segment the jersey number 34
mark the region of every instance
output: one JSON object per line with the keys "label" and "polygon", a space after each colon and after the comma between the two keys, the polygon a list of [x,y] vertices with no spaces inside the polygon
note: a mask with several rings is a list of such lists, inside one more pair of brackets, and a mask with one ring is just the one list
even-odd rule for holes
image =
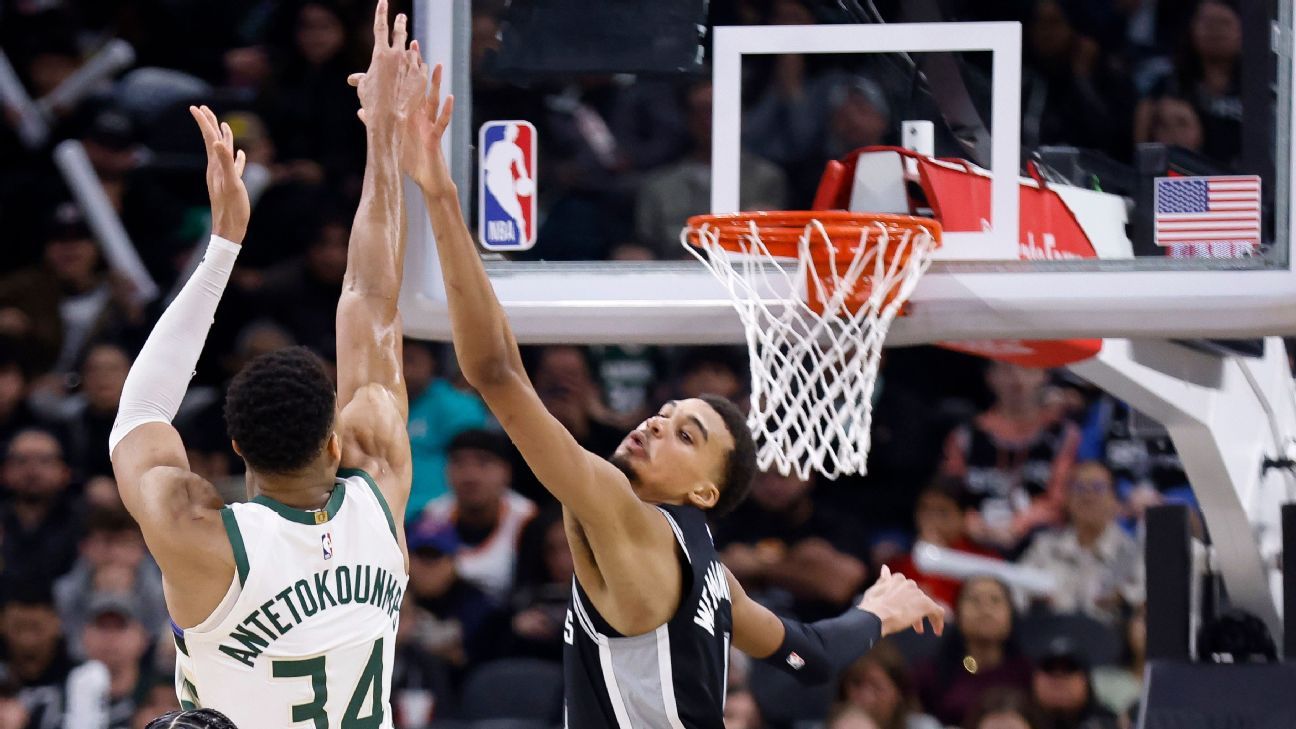
{"label": "jersey number 34", "polygon": [[[340,725],[331,725],[325,709],[328,699],[328,685],[325,656],[299,660],[287,660],[273,661],[272,674],[274,678],[310,678],[314,697],[308,703],[291,706],[291,719],[293,723],[312,722],[314,729],[380,729],[384,721],[383,701],[383,639],[379,638],[374,644],[368,659],[350,699]],[[359,716],[367,697],[371,697],[368,716]]]}

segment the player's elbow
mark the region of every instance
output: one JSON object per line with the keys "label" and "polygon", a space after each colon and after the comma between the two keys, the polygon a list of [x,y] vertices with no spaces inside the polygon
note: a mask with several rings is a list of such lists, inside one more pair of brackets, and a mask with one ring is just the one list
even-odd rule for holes
{"label": "player's elbow", "polygon": [[506,386],[512,382],[516,374],[507,357],[493,356],[463,358],[460,363],[461,371],[469,384],[484,395],[489,391],[499,389]]}

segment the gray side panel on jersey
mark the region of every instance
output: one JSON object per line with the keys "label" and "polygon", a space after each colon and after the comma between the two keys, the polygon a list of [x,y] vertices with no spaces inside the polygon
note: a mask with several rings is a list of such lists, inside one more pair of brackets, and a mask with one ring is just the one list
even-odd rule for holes
{"label": "gray side panel on jersey", "polygon": [[673,675],[668,648],[664,653],[659,645],[666,626],[652,633],[628,638],[606,638],[606,649],[610,652],[616,687],[609,686],[609,690],[615,690],[619,692],[632,727],[657,727],[668,729],[682,726],[674,699],[674,686],[663,684],[663,679],[671,679]]}

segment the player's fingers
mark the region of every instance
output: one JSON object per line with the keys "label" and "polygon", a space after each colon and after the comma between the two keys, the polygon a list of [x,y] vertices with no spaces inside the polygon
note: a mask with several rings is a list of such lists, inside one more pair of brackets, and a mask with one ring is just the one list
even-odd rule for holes
{"label": "player's fingers", "polygon": [[945,610],[939,605],[935,605],[929,617],[934,631],[938,636],[943,634],[945,618]]}
{"label": "player's fingers", "polygon": [[922,634],[925,630],[924,622],[921,618],[913,624],[913,628],[916,633]]}
{"label": "player's fingers", "polygon": [[237,152],[235,159],[235,174],[240,178],[242,177],[246,164],[246,155],[244,151],[240,149]]}
{"label": "player's fingers", "polygon": [[231,128],[227,122],[222,122],[221,125],[222,138],[221,140],[223,144],[227,146],[229,155],[231,160],[233,159],[234,149],[234,136]]}
{"label": "player's fingers", "polygon": [[347,83],[353,87],[357,87],[364,78],[365,74],[361,72],[362,73],[356,73],[350,74],[347,78]]}
{"label": "player's fingers", "polygon": [[374,52],[375,54],[384,49],[390,47],[388,37],[388,5],[387,0],[378,0],[375,11],[373,31],[374,35]]}
{"label": "player's fingers", "polygon": [[408,36],[407,29],[407,16],[403,13],[399,13],[396,17],[392,37],[392,47],[403,50],[406,48]]}
{"label": "player's fingers", "polygon": [[454,107],[454,96],[447,96],[439,117],[437,118],[435,126],[438,133],[443,132],[448,126],[452,118]]}
{"label": "player's fingers", "polygon": [[433,113],[435,114],[436,105],[440,100],[440,90],[443,70],[442,65],[439,63],[434,65],[431,76],[431,97],[433,101]]}
{"label": "player's fingers", "polygon": [[199,126],[201,134],[203,138],[205,146],[210,147],[213,140],[213,136],[206,117],[198,107],[190,105],[189,110],[191,115]]}

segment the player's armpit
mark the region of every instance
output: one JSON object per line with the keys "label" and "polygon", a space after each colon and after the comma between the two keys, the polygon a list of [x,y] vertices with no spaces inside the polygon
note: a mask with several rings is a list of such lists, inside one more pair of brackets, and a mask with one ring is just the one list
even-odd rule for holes
{"label": "player's armpit", "polygon": [[399,395],[378,384],[370,384],[359,387],[339,415],[337,427],[342,452],[341,463],[342,468],[358,468],[373,477],[389,506],[403,540],[403,516],[407,505],[412,477],[412,461],[405,412]]}
{"label": "player's armpit", "polygon": [[223,500],[212,484],[201,477],[180,468],[162,466],[153,468],[142,474],[139,481],[138,498],[131,509],[131,514],[138,522],[150,553],[158,564],[168,585],[168,608],[179,625],[188,626],[201,622],[222,599],[234,576],[235,566],[234,553],[222,519]]}

